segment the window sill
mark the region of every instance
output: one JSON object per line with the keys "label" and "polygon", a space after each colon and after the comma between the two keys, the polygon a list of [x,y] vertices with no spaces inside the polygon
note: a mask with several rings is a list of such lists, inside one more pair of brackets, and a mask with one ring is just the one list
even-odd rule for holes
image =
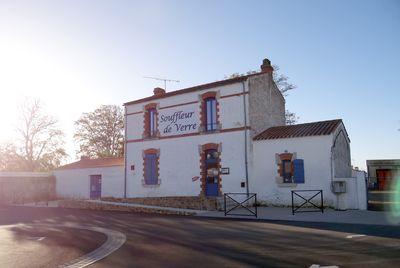
{"label": "window sill", "polygon": [[295,183],[278,183],[278,187],[285,187],[296,188],[297,186],[297,184]]}
{"label": "window sill", "polygon": [[213,134],[220,133],[222,128],[218,127],[220,128],[218,128],[214,130],[202,130],[201,129],[200,134]]}
{"label": "window sill", "polygon": [[281,177],[276,177],[276,182],[279,188],[280,187],[286,187],[295,188],[297,187],[297,183],[285,183],[283,182],[283,178]]}
{"label": "window sill", "polygon": [[142,181],[142,186],[146,188],[157,188],[159,187],[161,183],[161,179],[158,179],[158,180],[157,184],[146,184],[145,180],[143,178]]}
{"label": "window sill", "polygon": [[206,130],[203,124],[201,127],[200,125],[199,129],[199,133],[202,134],[211,134],[220,133],[222,129],[222,125],[221,124],[217,124],[216,127],[216,129],[210,130]]}
{"label": "window sill", "polygon": [[211,134],[215,134],[220,133],[220,130],[211,130],[209,131],[201,131],[200,134],[205,134],[203,135]]}
{"label": "window sill", "polygon": [[159,136],[143,136],[143,139],[146,140],[154,140],[159,139]]}

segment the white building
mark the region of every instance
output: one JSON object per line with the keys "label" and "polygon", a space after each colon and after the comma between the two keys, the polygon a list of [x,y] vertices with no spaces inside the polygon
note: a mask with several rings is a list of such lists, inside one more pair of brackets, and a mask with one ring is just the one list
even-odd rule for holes
{"label": "white building", "polygon": [[112,196],[115,197],[124,197],[124,158],[108,158],[94,159],[82,158],[80,161],[74,162],[56,169],[53,173],[56,178],[56,192],[58,197],[63,198],[69,198],[84,199],[106,197]]}
{"label": "white building", "polygon": [[323,190],[325,203],[340,208],[360,208],[355,202],[345,200],[357,200],[357,191],[334,194],[333,189],[344,192],[346,181],[349,186],[357,183],[357,179],[351,177],[350,142],[342,120],[334,120],[289,126],[285,126],[285,100],[273,81],[270,61],[265,59],[261,67],[261,72],[166,93],[162,88],[155,88],[153,96],[125,103],[126,127],[125,188],[124,197],[202,196],[213,197],[232,192],[256,192],[262,202],[280,205],[289,205],[291,201],[291,190],[303,189],[312,190]]}
{"label": "white building", "polygon": [[342,209],[365,209],[366,204],[365,178],[361,175],[352,177],[350,150],[350,141],[342,120],[332,120],[295,125],[285,126],[285,100],[275,84],[272,75],[273,70],[269,60],[265,59],[259,73],[229,79],[170,92],[160,88],[155,88],[153,96],[125,103],[125,159],[85,159],[60,168],[55,173],[57,180],[57,194],[62,197],[85,198],[113,197],[136,198],[179,197],[217,197],[227,193],[257,193],[258,200],[264,203],[275,205],[291,205],[291,190],[322,190],[325,204]]}

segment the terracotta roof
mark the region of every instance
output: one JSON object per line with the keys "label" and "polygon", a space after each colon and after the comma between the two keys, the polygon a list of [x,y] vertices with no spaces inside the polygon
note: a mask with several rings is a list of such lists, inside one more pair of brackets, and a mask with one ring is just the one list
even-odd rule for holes
{"label": "terracotta roof", "polygon": [[106,158],[101,158],[93,159],[85,158],[75,162],[57,168],[57,170],[73,169],[94,168],[102,167],[123,166],[124,164],[124,158],[122,157],[110,157]]}
{"label": "terracotta roof", "polygon": [[279,139],[286,138],[303,137],[310,136],[329,135],[333,133],[338,126],[342,122],[341,118],[333,120],[314,122],[302,124],[282,126],[273,127],[269,128],[256,136],[252,139],[257,140]]}
{"label": "terracotta roof", "polygon": [[128,105],[140,103],[153,100],[158,99],[164,98],[172,96],[191,92],[207,89],[231,84],[244,81],[247,80],[248,77],[261,74],[264,72],[258,72],[252,74],[241,76],[223,80],[205,84],[195,86],[187,88],[169,92],[166,93],[161,95],[152,95],[152,96],[124,103],[124,105]]}

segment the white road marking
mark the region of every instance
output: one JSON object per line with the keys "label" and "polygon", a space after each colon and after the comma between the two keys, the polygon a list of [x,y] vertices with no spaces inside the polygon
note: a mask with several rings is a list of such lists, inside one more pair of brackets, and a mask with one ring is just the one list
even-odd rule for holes
{"label": "white road marking", "polygon": [[32,240],[41,241],[45,239],[47,237],[30,237],[26,239]]}
{"label": "white road marking", "polygon": [[[72,224],[16,224],[4,225],[0,226],[0,228],[16,227],[17,226],[26,227],[30,226],[35,227],[52,227],[73,228],[93,231],[105,234],[107,236],[107,240],[98,248],[91,252],[65,264],[58,266],[64,268],[82,268],[94,263],[108,256],[121,247],[126,241],[126,235],[118,231],[100,227],[91,226],[76,224],[70,223]],[[26,239],[41,241],[47,237],[29,237]]]}
{"label": "white road marking", "polygon": [[313,264],[308,268],[338,268],[340,267],[335,265],[333,266],[321,266],[318,264]]}
{"label": "white road marking", "polygon": [[109,229],[98,227],[87,226],[75,224],[70,224],[66,225],[59,225],[62,227],[67,227],[88,230],[105,234],[107,237],[107,241],[98,248],[91,252],[77,259],[63,265],[59,266],[65,268],[82,268],[94,263],[106,257],[112,253],[120,248],[126,241],[126,237],[123,233]]}
{"label": "white road marking", "polygon": [[367,235],[363,235],[361,234],[359,235],[349,235],[345,237],[348,239],[360,237],[364,237]]}

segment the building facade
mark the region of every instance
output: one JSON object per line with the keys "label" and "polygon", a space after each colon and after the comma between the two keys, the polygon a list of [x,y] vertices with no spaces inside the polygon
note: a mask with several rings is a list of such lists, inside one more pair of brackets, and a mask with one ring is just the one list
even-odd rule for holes
{"label": "building facade", "polygon": [[254,135],[268,127],[285,124],[285,101],[272,79],[272,68],[269,61],[264,61],[261,73],[226,80],[167,93],[162,89],[156,88],[152,97],[125,103],[126,116],[126,196],[131,197],[181,196],[220,196],[223,192],[244,191],[248,186],[250,144]]}
{"label": "building facade", "polygon": [[368,160],[366,161],[368,173],[368,205],[369,209],[374,210],[392,210],[397,211],[400,203],[400,159],[376,159],[374,160]]}
{"label": "building facade", "polygon": [[[155,88],[153,96],[125,103],[126,126],[125,171],[125,197],[201,196],[210,197],[220,196],[224,193],[257,193],[261,201],[269,204],[286,205],[290,204],[290,194],[292,189],[323,189],[327,204],[339,208],[341,199],[346,200],[345,193],[333,193],[332,188],[335,180],[353,185],[357,181],[351,179],[350,142],[342,120],[333,120],[285,127],[285,100],[275,84],[272,75],[273,70],[269,60],[265,59],[259,73],[234,78],[166,93],[162,88]],[[277,130],[282,134],[272,138],[267,135]],[[340,205],[353,208],[357,205]]]}
{"label": "building facade", "polygon": [[273,80],[273,69],[269,60],[265,59],[262,64],[260,72],[170,92],[155,87],[153,96],[125,103],[125,156],[115,165],[108,165],[115,160],[109,159],[85,159],[60,168],[56,171],[57,183],[57,193],[62,197],[87,198],[117,197],[124,198],[197,197],[217,198],[226,193],[257,193],[259,203],[273,205],[291,205],[291,190],[323,190],[324,204],[341,209],[365,209],[366,192],[365,175],[352,173],[350,151],[350,140],[342,120],[330,120],[294,125],[285,125],[285,100]]}

